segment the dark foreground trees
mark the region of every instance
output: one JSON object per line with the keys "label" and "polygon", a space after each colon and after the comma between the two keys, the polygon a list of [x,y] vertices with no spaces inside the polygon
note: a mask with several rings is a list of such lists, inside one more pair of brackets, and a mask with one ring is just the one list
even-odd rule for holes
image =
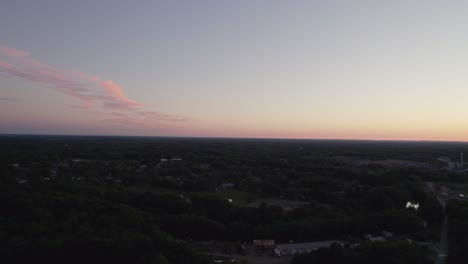
{"label": "dark foreground trees", "polygon": [[418,246],[406,241],[400,241],[398,242],[380,242],[368,243],[362,246],[361,252],[357,254],[349,250],[342,247],[338,244],[334,244],[329,248],[324,248],[316,250],[309,254],[296,256],[293,259],[292,264],[308,264],[312,263],[317,264],[373,264],[377,263],[384,264],[428,264],[433,263],[427,257],[426,252]]}
{"label": "dark foreground trees", "polygon": [[[363,235],[380,233],[384,230],[392,232],[396,235],[424,241],[438,231],[441,219],[441,207],[434,198],[426,195],[422,181],[427,180],[427,175],[438,174],[431,164],[432,159],[451,146],[434,144],[289,140],[181,139],[144,138],[57,137],[0,137],[0,255],[9,263],[19,262],[78,263],[206,263],[206,256],[193,251],[187,244],[196,247],[199,241],[208,240],[229,244],[252,243],[252,239],[275,239],[277,243],[306,242],[321,240],[364,240]],[[372,261],[374,256],[390,257],[394,253],[401,256],[404,246],[374,245],[354,255],[363,255],[362,261]],[[329,259],[342,253],[348,261],[348,251],[334,247],[332,251],[320,250],[313,257],[315,261],[340,262],[342,258]],[[408,168],[384,165],[387,159],[406,159],[425,163],[424,167]],[[459,254],[464,257],[463,217],[453,217],[454,230],[459,230]],[[406,201],[421,203],[420,213],[405,208]],[[432,233],[423,227],[423,219],[428,222]],[[206,252],[217,252],[209,248]]]}
{"label": "dark foreground trees", "polygon": [[449,231],[448,235],[449,243],[449,249],[448,264],[458,264],[465,263],[468,258],[468,202],[459,200],[450,200],[446,206],[446,210],[449,221]]}
{"label": "dark foreground trees", "polygon": [[112,202],[101,197],[91,194],[95,190],[89,189],[79,189],[63,191],[57,191],[58,186],[52,186],[36,191],[27,187],[10,185],[0,187],[0,252],[2,263],[81,263],[135,263],[139,264],[158,263],[211,263],[208,258],[192,250],[185,244],[172,238],[159,230],[153,215],[131,206]]}

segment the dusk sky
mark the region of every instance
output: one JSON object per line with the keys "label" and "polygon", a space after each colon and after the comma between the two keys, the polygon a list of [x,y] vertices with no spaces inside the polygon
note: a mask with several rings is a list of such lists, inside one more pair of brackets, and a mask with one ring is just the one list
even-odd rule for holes
{"label": "dusk sky", "polygon": [[237,0],[156,1],[102,0],[1,0],[0,5],[0,134],[56,134],[234,137],[418,140],[468,140],[468,1],[426,1],[396,0],[389,1]]}

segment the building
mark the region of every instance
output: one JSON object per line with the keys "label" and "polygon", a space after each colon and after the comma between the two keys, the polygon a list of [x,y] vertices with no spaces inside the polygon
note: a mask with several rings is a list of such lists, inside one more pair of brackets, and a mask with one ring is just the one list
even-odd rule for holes
{"label": "building", "polygon": [[388,231],[383,230],[382,232],[381,232],[383,236],[388,238],[389,237],[393,237],[393,233]]}
{"label": "building", "polygon": [[363,238],[365,238],[370,241],[373,242],[385,242],[387,239],[383,236],[374,236],[371,234],[367,234],[363,236],[365,237]]}
{"label": "building", "polygon": [[275,241],[270,239],[265,239],[261,240],[254,240],[254,245],[256,249],[273,249],[275,246]]}
{"label": "building", "polygon": [[275,255],[278,256],[283,256],[301,254],[306,254],[316,250],[320,248],[329,248],[333,243],[337,243],[341,245],[342,245],[342,243],[332,240],[328,240],[330,241],[323,241],[307,243],[303,243],[283,244],[277,245],[275,249],[274,250]]}
{"label": "building", "polygon": [[232,190],[234,188],[234,184],[232,183],[222,183],[220,186],[221,189],[224,190]]}

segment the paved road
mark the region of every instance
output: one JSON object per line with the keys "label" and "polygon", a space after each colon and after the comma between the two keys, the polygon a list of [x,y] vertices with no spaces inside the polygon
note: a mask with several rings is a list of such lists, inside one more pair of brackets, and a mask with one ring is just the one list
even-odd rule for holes
{"label": "paved road", "polygon": [[448,251],[448,218],[445,212],[445,207],[448,199],[450,198],[455,199],[459,198],[446,187],[440,186],[430,182],[426,182],[426,191],[433,192],[437,194],[437,199],[443,207],[444,211],[444,220],[442,225],[440,239],[439,243],[436,248],[437,252],[437,255],[435,264],[445,264],[446,262]]}
{"label": "paved road", "polygon": [[448,237],[447,233],[448,225],[448,220],[446,215],[445,215],[443,224],[441,232],[440,242],[438,248],[438,255],[436,260],[436,264],[444,264],[446,263],[447,253],[448,253],[447,248]]}
{"label": "paved road", "polygon": [[[438,247],[438,253],[435,264],[445,264],[446,262],[448,250],[448,245],[447,247],[448,241],[448,233],[447,235],[448,229],[448,218],[446,213],[445,213],[444,214],[444,219],[441,231],[440,240]],[[443,207],[445,212],[445,208],[446,202],[446,198],[444,197],[440,198],[440,193],[437,198],[440,203],[441,203]]]}

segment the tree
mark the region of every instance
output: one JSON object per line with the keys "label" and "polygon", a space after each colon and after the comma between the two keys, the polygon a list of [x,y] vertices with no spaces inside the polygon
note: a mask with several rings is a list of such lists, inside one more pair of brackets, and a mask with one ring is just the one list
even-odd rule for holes
{"label": "tree", "polygon": [[162,254],[161,253],[157,253],[153,261],[152,260],[152,264],[169,264],[169,262],[167,258]]}
{"label": "tree", "polygon": [[444,210],[441,204],[437,199],[436,197],[431,195],[432,196],[429,196],[421,203],[419,211],[419,215],[424,219],[431,225],[435,227],[435,226],[439,226],[442,222],[444,217]]}

